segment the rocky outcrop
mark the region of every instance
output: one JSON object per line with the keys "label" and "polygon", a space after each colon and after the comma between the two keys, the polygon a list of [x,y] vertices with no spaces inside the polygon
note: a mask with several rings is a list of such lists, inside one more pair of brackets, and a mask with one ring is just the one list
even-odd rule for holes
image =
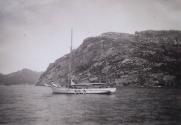
{"label": "rocky outcrop", "polygon": [[42,73],[40,72],[36,72],[28,69],[24,69],[22,70],[5,75],[1,74],[0,75],[0,84],[7,85],[11,85],[26,84],[36,84],[36,82],[37,82],[39,78]]}
{"label": "rocky outcrop", "polygon": [[148,31],[136,32],[135,34],[117,33],[112,32],[104,33],[99,36],[95,37],[89,37],[83,41],[82,45],[71,53],[64,56],[56,60],[54,63],[50,64],[46,71],[41,76],[37,84],[38,85],[48,84],[52,81],[56,82],[57,84],[68,85],[69,63],[72,62],[72,72],[75,81],[80,82],[105,82],[109,84],[115,84],[119,86],[123,86],[127,85],[132,86],[179,86],[181,81],[181,31],[176,31],[172,30],[168,31],[154,31],[150,30]]}

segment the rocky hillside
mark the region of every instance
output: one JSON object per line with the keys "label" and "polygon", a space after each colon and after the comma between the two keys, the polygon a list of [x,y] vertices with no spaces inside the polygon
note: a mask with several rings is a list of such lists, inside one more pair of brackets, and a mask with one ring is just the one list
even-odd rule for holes
{"label": "rocky hillside", "polygon": [[49,83],[52,81],[56,82],[57,84],[66,85],[68,84],[69,63],[72,55],[72,72],[75,81],[80,82],[105,82],[109,84],[115,84],[119,86],[127,86],[125,85],[134,86],[179,86],[181,83],[181,31],[176,31],[172,30],[168,31],[154,31],[150,30],[148,31],[136,32],[135,34],[117,33],[112,32],[104,33],[99,36],[95,37],[90,37],[84,40],[82,45],[78,48],[72,52],[72,54],[68,54],[56,60],[54,63],[50,64],[46,71],[41,76],[37,84],[42,85],[45,83]]}
{"label": "rocky hillside", "polygon": [[38,80],[41,74],[41,72],[36,72],[28,69],[25,69],[12,73],[6,75],[0,74],[0,84],[9,85],[25,84],[36,84],[36,83]]}

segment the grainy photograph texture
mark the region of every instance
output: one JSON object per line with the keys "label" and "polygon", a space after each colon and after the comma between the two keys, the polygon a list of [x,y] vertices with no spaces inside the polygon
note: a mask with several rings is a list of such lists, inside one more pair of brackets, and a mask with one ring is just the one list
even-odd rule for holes
{"label": "grainy photograph texture", "polygon": [[0,0],[0,125],[181,125],[181,18],[181,0]]}

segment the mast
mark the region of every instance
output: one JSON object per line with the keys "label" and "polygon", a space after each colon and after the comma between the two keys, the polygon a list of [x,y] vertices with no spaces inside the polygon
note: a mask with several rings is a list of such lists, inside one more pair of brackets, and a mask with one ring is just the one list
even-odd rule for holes
{"label": "mast", "polygon": [[71,27],[71,33],[70,46],[70,51],[69,64],[69,76],[68,80],[71,84],[72,72],[72,50],[73,36],[73,29]]}
{"label": "mast", "polygon": [[71,43],[70,48],[70,52],[72,52],[72,48],[73,38],[73,29],[71,27]]}

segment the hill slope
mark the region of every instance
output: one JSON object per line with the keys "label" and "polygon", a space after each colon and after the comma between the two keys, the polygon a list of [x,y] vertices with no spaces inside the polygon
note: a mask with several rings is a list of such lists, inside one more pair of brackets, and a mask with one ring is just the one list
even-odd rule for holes
{"label": "hill slope", "polygon": [[25,84],[35,84],[38,80],[41,74],[40,72],[36,72],[28,69],[25,69],[12,73],[6,75],[0,74],[0,84],[9,85]]}
{"label": "hill slope", "polygon": [[[78,48],[72,52],[72,73],[76,82],[106,82],[111,84],[115,83],[119,86],[127,85],[134,86],[176,86],[180,85],[181,79],[181,31],[176,31],[172,30],[168,31],[157,31],[147,30],[149,31],[136,32],[135,34],[117,33],[112,32],[104,33],[99,36],[95,37],[90,37],[84,40],[83,44]],[[68,76],[68,69],[69,64],[70,54],[68,54],[56,60],[54,63],[50,64],[46,71],[41,76],[38,82],[38,85],[42,85],[49,82],[53,81],[63,85],[67,85],[68,81],[67,74]]]}

